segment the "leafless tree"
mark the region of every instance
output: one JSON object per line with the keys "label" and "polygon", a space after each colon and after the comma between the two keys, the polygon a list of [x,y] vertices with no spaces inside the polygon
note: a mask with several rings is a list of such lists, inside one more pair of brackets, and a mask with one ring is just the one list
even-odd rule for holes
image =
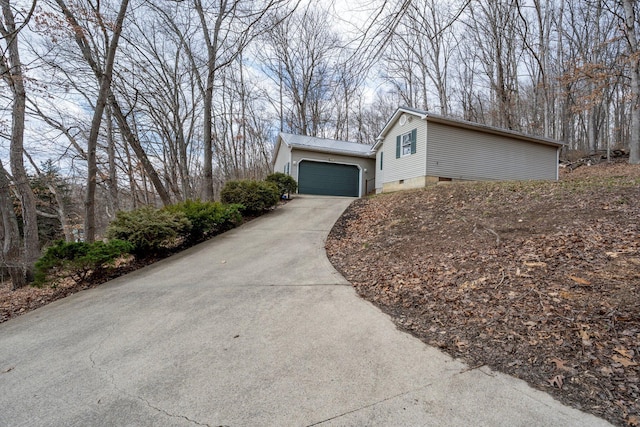
{"label": "leafless tree", "polygon": [[266,46],[261,56],[267,75],[282,88],[286,105],[283,109],[285,117],[280,119],[286,123],[286,129],[303,135],[322,136],[326,125],[331,120],[327,108],[335,80],[336,70],[332,63],[338,55],[341,40],[326,24],[323,11],[309,6],[284,19],[279,15],[272,15],[273,24],[271,30],[263,36]]}
{"label": "leafless tree", "polygon": [[630,150],[630,163],[635,164],[640,164],[640,47],[637,34],[638,30],[638,23],[637,2],[629,0],[623,0],[622,2],[624,13],[624,30],[625,36],[628,46],[628,66],[631,77],[631,121]]}
{"label": "leafless tree", "polygon": [[[149,140],[159,140],[163,146],[154,156],[159,167],[163,167],[163,176],[167,187],[178,201],[195,197],[192,173],[197,171],[193,161],[193,151],[196,129],[201,123],[201,96],[198,87],[199,72],[192,67],[190,39],[198,28],[191,28],[186,12],[183,21],[178,22],[180,10],[162,8],[157,5],[150,5],[147,9],[137,10],[132,24],[123,36],[126,44],[123,48],[128,54],[123,61],[126,65],[119,73],[115,83],[121,98],[125,99],[140,132],[148,136]],[[146,144],[145,150],[149,155],[151,150],[150,144]]]}
{"label": "leafless tree", "polygon": [[264,31],[263,20],[270,12],[286,5],[286,1],[280,0],[255,1],[231,0],[215,0],[206,5],[200,0],[194,0],[193,6],[199,16],[200,24],[207,55],[204,76],[201,80],[203,88],[204,121],[203,126],[204,162],[203,171],[203,197],[208,200],[212,200],[214,196],[213,161],[213,150],[214,144],[212,132],[214,84],[219,71],[228,66],[240,55],[250,41]]}
{"label": "leafless tree", "polygon": [[[107,23],[95,6],[90,4],[87,13],[78,14],[85,20],[81,22],[76,14],[77,8],[71,9],[61,0],[55,1],[66,20],[66,25],[73,30],[73,37],[81,55],[82,60],[88,65],[96,80],[102,84],[105,73],[105,68],[109,62],[109,53],[115,50],[112,38],[115,34],[111,27],[112,22]],[[122,107],[110,83],[107,92],[107,100],[118,128],[122,137],[133,152],[160,199],[164,205],[171,204],[171,197],[144,148],[137,133],[132,129],[132,125],[127,120],[128,115]],[[117,29],[117,23],[120,18],[124,19],[126,8],[122,2],[115,20]],[[101,37],[97,37],[94,33],[98,33]]]}
{"label": "leafless tree", "polygon": [[518,84],[517,57],[520,46],[516,24],[518,23],[516,4],[515,0],[503,1],[505,2],[485,1],[475,1],[469,9],[471,18],[467,21],[469,30],[473,36],[474,46],[479,55],[484,73],[490,86],[490,96],[491,104],[496,107],[492,111],[491,124],[510,129],[520,130],[520,123],[515,113],[517,109],[519,88]]}
{"label": "leafless tree", "polygon": [[[14,183],[21,202],[24,246],[23,259],[24,267],[23,278],[14,268],[12,277],[15,287],[20,287],[32,280],[34,265],[40,254],[35,198],[31,188],[24,164],[24,143],[26,99],[25,78],[23,71],[23,65],[20,54],[19,37],[21,29],[26,25],[35,8],[35,1],[21,25],[16,22],[14,9],[9,0],[1,0],[2,18],[0,22],[0,33],[3,43],[0,54],[0,75],[11,92],[12,100],[10,147],[10,160]],[[7,222],[5,226],[5,240],[9,244],[8,255],[15,260],[14,242],[18,237],[13,226]],[[2,169],[3,180],[8,181]]]}
{"label": "leafless tree", "polygon": [[572,136],[579,142],[574,147],[588,151],[594,151],[605,145],[609,145],[610,135],[608,121],[611,107],[615,92],[620,84],[621,72],[619,62],[621,47],[618,38],[616,21],[609,11],[605,1],[600,0],[585,4],[581,2],[569,2],[565,5],[562,32],[564,50],[562,54],[564,61],[568,66],[562,77],[563,82],[570,91],[569,107],[571,115]]}
{"label": "leafless tree", "polygon": [[2,239],[3,243],[2,258],[2,267],[6,267],[12,280],[12,285],[14,290],[26,285],[24,270],[24,262],[22,254],[22,248],[19,230],[10,190],[11,184],[8,174],[0,160],[0,213],[2,217]]}
{"label": "leafless tree", "polygon": [[[280,130],[371,143],[394,109],[403,104],[479,122],[565,140],[571,148],[591,151],[618,146],[631,148],[630,162],[638,162],[640,133],[640,53],[638,49],[639,3],[629,0],[455,0],[358,0],[358,5],[371,11],[357,29],[343,17],[327,18],[332,12],[325,3],[299,4],[283,0],[191,0],[187,2],[64,0],[42,0],[33,21],[27,26],[30,11],[19,11],[11,0],[2,0],[0,70],[4,86],[1,136],[12,144],[3,178],[21,195],[20,207],[31,212],[24,148],[38,161],[39,157],[29,142],[46,140],[48,155],[54,154],[85,185],[73,187],[77,194],[85,190],[87,240],[100,233],[95,221],[104,223],[117,209],[145,204],[164,204],[200,196],[211,200],[227,179],[262,177],[268,171],[274,134]],[[25,259],[32,263],[37,256],[33,217],[25,213]],[[92,222],[91,199],[108,212]],[[10,217],[4,229],[5,244],[11,231]],[[34,58],[33,66],[23,67],[22,58]],[[33,136],[46,127],[47,137]],[[25,114],[34,117],[25,126]]]}
{"label": "leafless tree", "polygon": [[116,19],[111,27],[112,35],[108,36],[108,27],[100,9],[100,3],[94,4],[89,2],[90,12],[98,23],[105,36],[105,42],[107,53],[103,67],[98,64],[87,39],[82,32],[75,15],[63,0],[55,0],[69,23],[75,31],[75,40],[82,51],[83,55],[94,71],[99,82],[99,90],[96,99],[90,133],[87,142],[87,185],[85,203],[85,215],[84,236],[86,241],[93,242],[96,234],[95,219],[95,200],[97,168],[96,157],[97,144],[105,107],[109,101],[108,97],[111,93],[111,83],[118,44],[129,2],[128,0],[122,0]]}
{"label": "leafless tree", "polygon": [[[437,0],[429,0],[424,2],[414,2],[407,7],[403,18],[398,25],[386,51],[385,59],[390,72],[388,76],[400,91],[407,105],[428,110],[432,105],[437,105],[437,111],[443,115],[449,115],[449,82],[450,64],[456,41],[457,18],[466,7],[468,2],[444,2]],[[429,100],[434,93],[433,102]]]}

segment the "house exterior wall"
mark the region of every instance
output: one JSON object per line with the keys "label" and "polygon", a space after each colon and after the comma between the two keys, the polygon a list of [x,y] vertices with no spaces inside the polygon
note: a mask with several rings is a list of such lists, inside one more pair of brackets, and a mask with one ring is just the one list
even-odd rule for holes
{"label": "house exterior wall", "polygon": [[291,174],[291,148],[287,146],[284,142],[279,142],[280,146],[274,162],[274,168],[273,172],[278,172]]}
{"label": "house exterior wall", "polygon": [[[383,170],[376,169],[376,173],[381,174],[382,176],[376,186],[384,191],[393,191],[403,189],[415,188],[424,186],[424,179],[419,178],[426,176],[427,136],[427,122],[409,114],[408,116],[409,120],[402,126],[398,120],[385,136],[382,145],[378,151],[377,156],[383,155]],[[397,137],[412,131],[416,128],[416,153],[396,158],[396,145]]]}
{"label": "house exterior wall", "polygon": [[298,166],[301,161],[317,161],[359,166],[360,171],[360,196],[366,195],[369,192],[373,191],[375,187],[375,158],[370,158],[324,153],[293,148],[291,151],[291,176],[299,182],[298,170]]}
{"label": "house exterior wall", "polygon": [[461,128],[440,123],[429,122],[426,163],[426,175],[430,176],[464,180],[520,180],[557,179],[558,168],[557,147],[524,141],[513,138]]}
{"label": "house exterior wall", "polygon": [[392,192],[410,189],[422,188],[430,184],[428,178],[429,177],[422,176],[421,177],[417,177],[385,183],[383,185],[382,192]]}
{"label": "house exterior wall", "polygon": [[376,193],[382,192],[383,185],[384,179],[384,158],[382,146],[376,151],[375,181],[375,185]]}

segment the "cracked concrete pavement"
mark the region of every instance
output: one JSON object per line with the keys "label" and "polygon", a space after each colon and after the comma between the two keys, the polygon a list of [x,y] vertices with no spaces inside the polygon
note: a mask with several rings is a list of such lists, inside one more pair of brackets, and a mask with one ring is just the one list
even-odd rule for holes
{"label": "cracked concrete pavement", "polygon": [[472,369],[396,329],[390,319],[369,303],[358,298],[349,284],[332,268],[324,253],[324,240],[332,225],[352,199],[324,197],[299,197],[272,213],[163,261],[95,288],[69,297],[0,325],[0,426],[220,426],[448,426],[471,425],[502,426],[605,426],[606,422],[563,405],[520,381],[484,368]]}

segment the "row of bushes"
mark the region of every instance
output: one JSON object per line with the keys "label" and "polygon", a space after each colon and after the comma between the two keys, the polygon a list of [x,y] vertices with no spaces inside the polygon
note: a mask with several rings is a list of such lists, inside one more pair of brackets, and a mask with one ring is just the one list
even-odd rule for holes
{"label": "row of bushes", "polygon": [[189,246],[208,238],[238,226],[246,215],[255,216],[276,205],[283,195],[295,191],[297,187],[295,180],[287,175],[276,172],[263,181],[248,180],[227,182],[221,193],[221,202],[186,201],[163,208],[143,207],[130,212],[120,211],[107,229],[108,242],[58,242],[49,248],[36,264],[35,284],[41,285],[47,282],[49,278],[62,274],[70,275],[76,282],[84,281],[89,274],[98,274],[120,257],[131,254],[138,258],[149,256],[184,245]]}
{"label": "row of bushes", "polygon": [[242,222],[242,205],[216,202],[187,201],[159,209],[147,206],[128,212],[122,211],[118,213],[107,229],[108,242],[97,241],[93,243],[60,241],[49,247],[36,264],[35,285],[41,285],[59,274],[68,275],[78,283],[86,279],[89,274],[100,274],[106,266],[112,265],[115,260],[130,253],[138,258],[156,255],[164,251],[183,245],[189,246],[210,237],[235,227]]}
{"label": "row of bushes", "polygon": [[258,213],[275,205],[283,197],[288,194],[293,193],[297,190],[297,183],[291,176],[277,172],[269,175],[264,181],[258,181],[248,180],[227,182],[221,193],[221,200],[226,203],[234,203],[243,205],[243,212],[251,215]]}
{"label": "row of bushes", "polygon": [[137,256],[157,253],[163,249],[174,247],[183,243],[192,244],[235,227],[242,222],[242,205],[236,204],[225,204],[218,202],[187,201],[160,209],[145,207],[128,212],[122,211],[117,213],[116,217],[107,228],[107,238],[124,240],[132,244],[132,253]]}

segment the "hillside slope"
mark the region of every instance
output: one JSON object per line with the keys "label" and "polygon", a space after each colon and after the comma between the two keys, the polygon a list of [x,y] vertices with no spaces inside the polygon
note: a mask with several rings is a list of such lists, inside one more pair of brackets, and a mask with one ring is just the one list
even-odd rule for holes
{"label": "hillside slope", "polygon": [[334,266],[354,285],[359,294],[389,314],[399,327],[475,367],[484,365],[523,379],[568,404],[603,417],[618,425],[638,425],[640,421],[640,206],[640,167],[623,164],[602,164],[564,174],[560,182],[463,183],[440,185],[422,190],[393,193],[355,201],[336,224],[327,241],[326,250]]}

